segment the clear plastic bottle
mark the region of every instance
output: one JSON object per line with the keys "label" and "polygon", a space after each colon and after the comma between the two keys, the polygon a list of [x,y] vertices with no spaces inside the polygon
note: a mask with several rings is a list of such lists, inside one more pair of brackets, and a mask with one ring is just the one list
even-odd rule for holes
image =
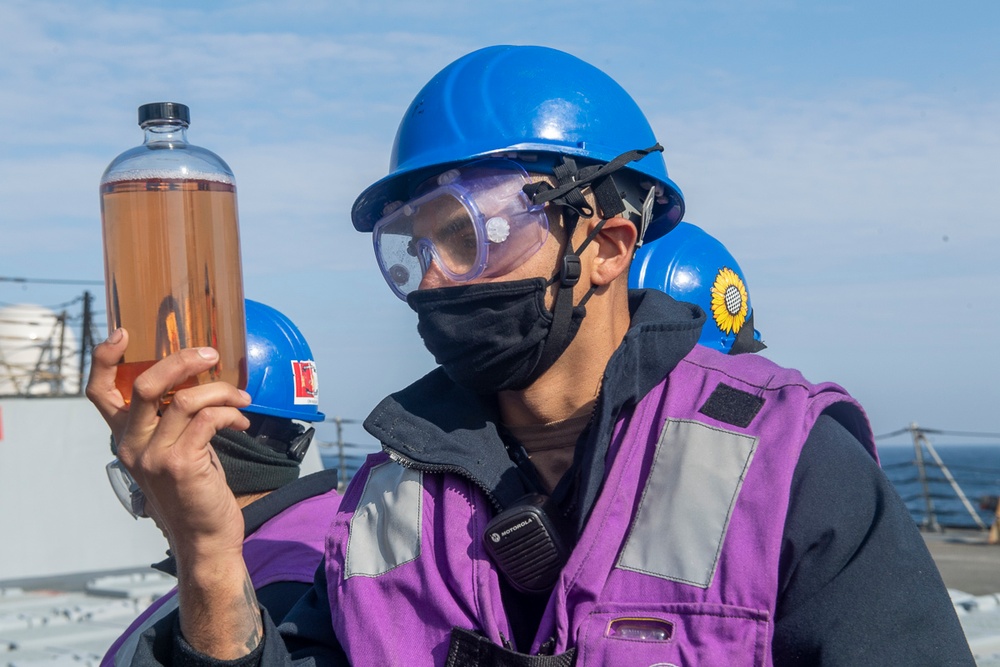
{"label": "clear plastic bottle", "polygon": [[218,155],[187,142],[186,132],[191,119],[186,105],[168,102],[141,105],[138,111],[139,124],[145,134],[144,143],[121,154],[111,162],[102,177],[100,186],[109,332],[121,326],[129,332],[129,345],[117,372],[117,385],[126,401],[130,401],[133,380],[156,361],[182,348],[210,346],[220,351],[218,365],[181,386],[223,380],[245,389],[247,374],[245,321],[235,179],[232,171]]}

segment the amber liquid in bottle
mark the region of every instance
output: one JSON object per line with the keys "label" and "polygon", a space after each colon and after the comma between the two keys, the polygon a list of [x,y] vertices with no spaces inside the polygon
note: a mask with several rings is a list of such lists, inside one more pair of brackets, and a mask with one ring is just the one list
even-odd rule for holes
{"label": "amber liquid in bottle", "polygon": [[101,185],[101,203],[106,262],[107,305],[109,332],[121,326],[129,333],[129,345],[117,370],[116,386],[129,403],[135,378],[162,358],[183,348],[209,346],[219,350],[220,361],[212,368],[174,388],[178,389],[220,379],[245,389],[247,378],[244,302],[235,188],[233,184],[213,180],[153,178],[113,181]]}

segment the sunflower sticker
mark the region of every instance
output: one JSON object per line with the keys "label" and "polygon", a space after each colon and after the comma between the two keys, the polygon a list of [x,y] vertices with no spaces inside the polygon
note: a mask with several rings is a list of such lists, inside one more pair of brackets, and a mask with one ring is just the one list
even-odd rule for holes
{"label": "sunflower sticker", "polygon": [[711,290],[711,303],[712,315],[719,329],[727,334],[732,333],[738,333],[746,321],[748,312],[748,298],[745,285],[737,273],[727,267],[723,267],[719,270]]}

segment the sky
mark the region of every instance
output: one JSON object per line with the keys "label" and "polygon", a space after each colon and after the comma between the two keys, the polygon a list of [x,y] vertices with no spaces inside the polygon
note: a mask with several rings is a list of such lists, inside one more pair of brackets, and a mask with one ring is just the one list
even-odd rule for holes
{"label": "sky", "polygon": [[[601,68],[624,86],[642,107],[665,151],[668,172],[685,194],[688,221],[700,225],[727,245],[746,275],[757,326],[769,348],[763,354],[815,381],[837,381],[862,402],[877,434],[915,423],[948,431],[999,433],[1000,218],[1000,4],[992,2],[729,0],[422,2],[286,0],[282,2],[79,2],[1,0],[0,10],[0,277],[99,282],[104,278],[98,188],[102,172],[117,154],[142,142],[135,111],[143,102],[180,101],[192,109],[188,140],[220,155],[236,173],[245,295],[286,312],[308,338],[319,368],[322,411],[345,420],[346,441],[373,444],[358,424],[380,399],[434,368],[416,332],[414,314],[388,289],[374,263],[370,236],[353,231],[348,212],[357,194],[387,173],[394,132],[410,100],[438,70],[469,51],[493,44],[538,44],[565,50]],[[0,303],[62,304],[91,289],[103,318],[103,285],[0,282]],[[330,423],[321,427],[320,438],[336,437]]]}

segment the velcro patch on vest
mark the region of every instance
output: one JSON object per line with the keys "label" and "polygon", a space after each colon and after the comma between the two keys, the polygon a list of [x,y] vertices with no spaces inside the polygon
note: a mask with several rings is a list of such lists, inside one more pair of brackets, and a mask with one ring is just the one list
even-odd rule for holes
{"label": "velcro patch on vest", "polygon": [[747,427],[753,420],[765,402],[765,398],[719,383],[705,403],[699,410],[700,413],[721,422],[743,428]]}

